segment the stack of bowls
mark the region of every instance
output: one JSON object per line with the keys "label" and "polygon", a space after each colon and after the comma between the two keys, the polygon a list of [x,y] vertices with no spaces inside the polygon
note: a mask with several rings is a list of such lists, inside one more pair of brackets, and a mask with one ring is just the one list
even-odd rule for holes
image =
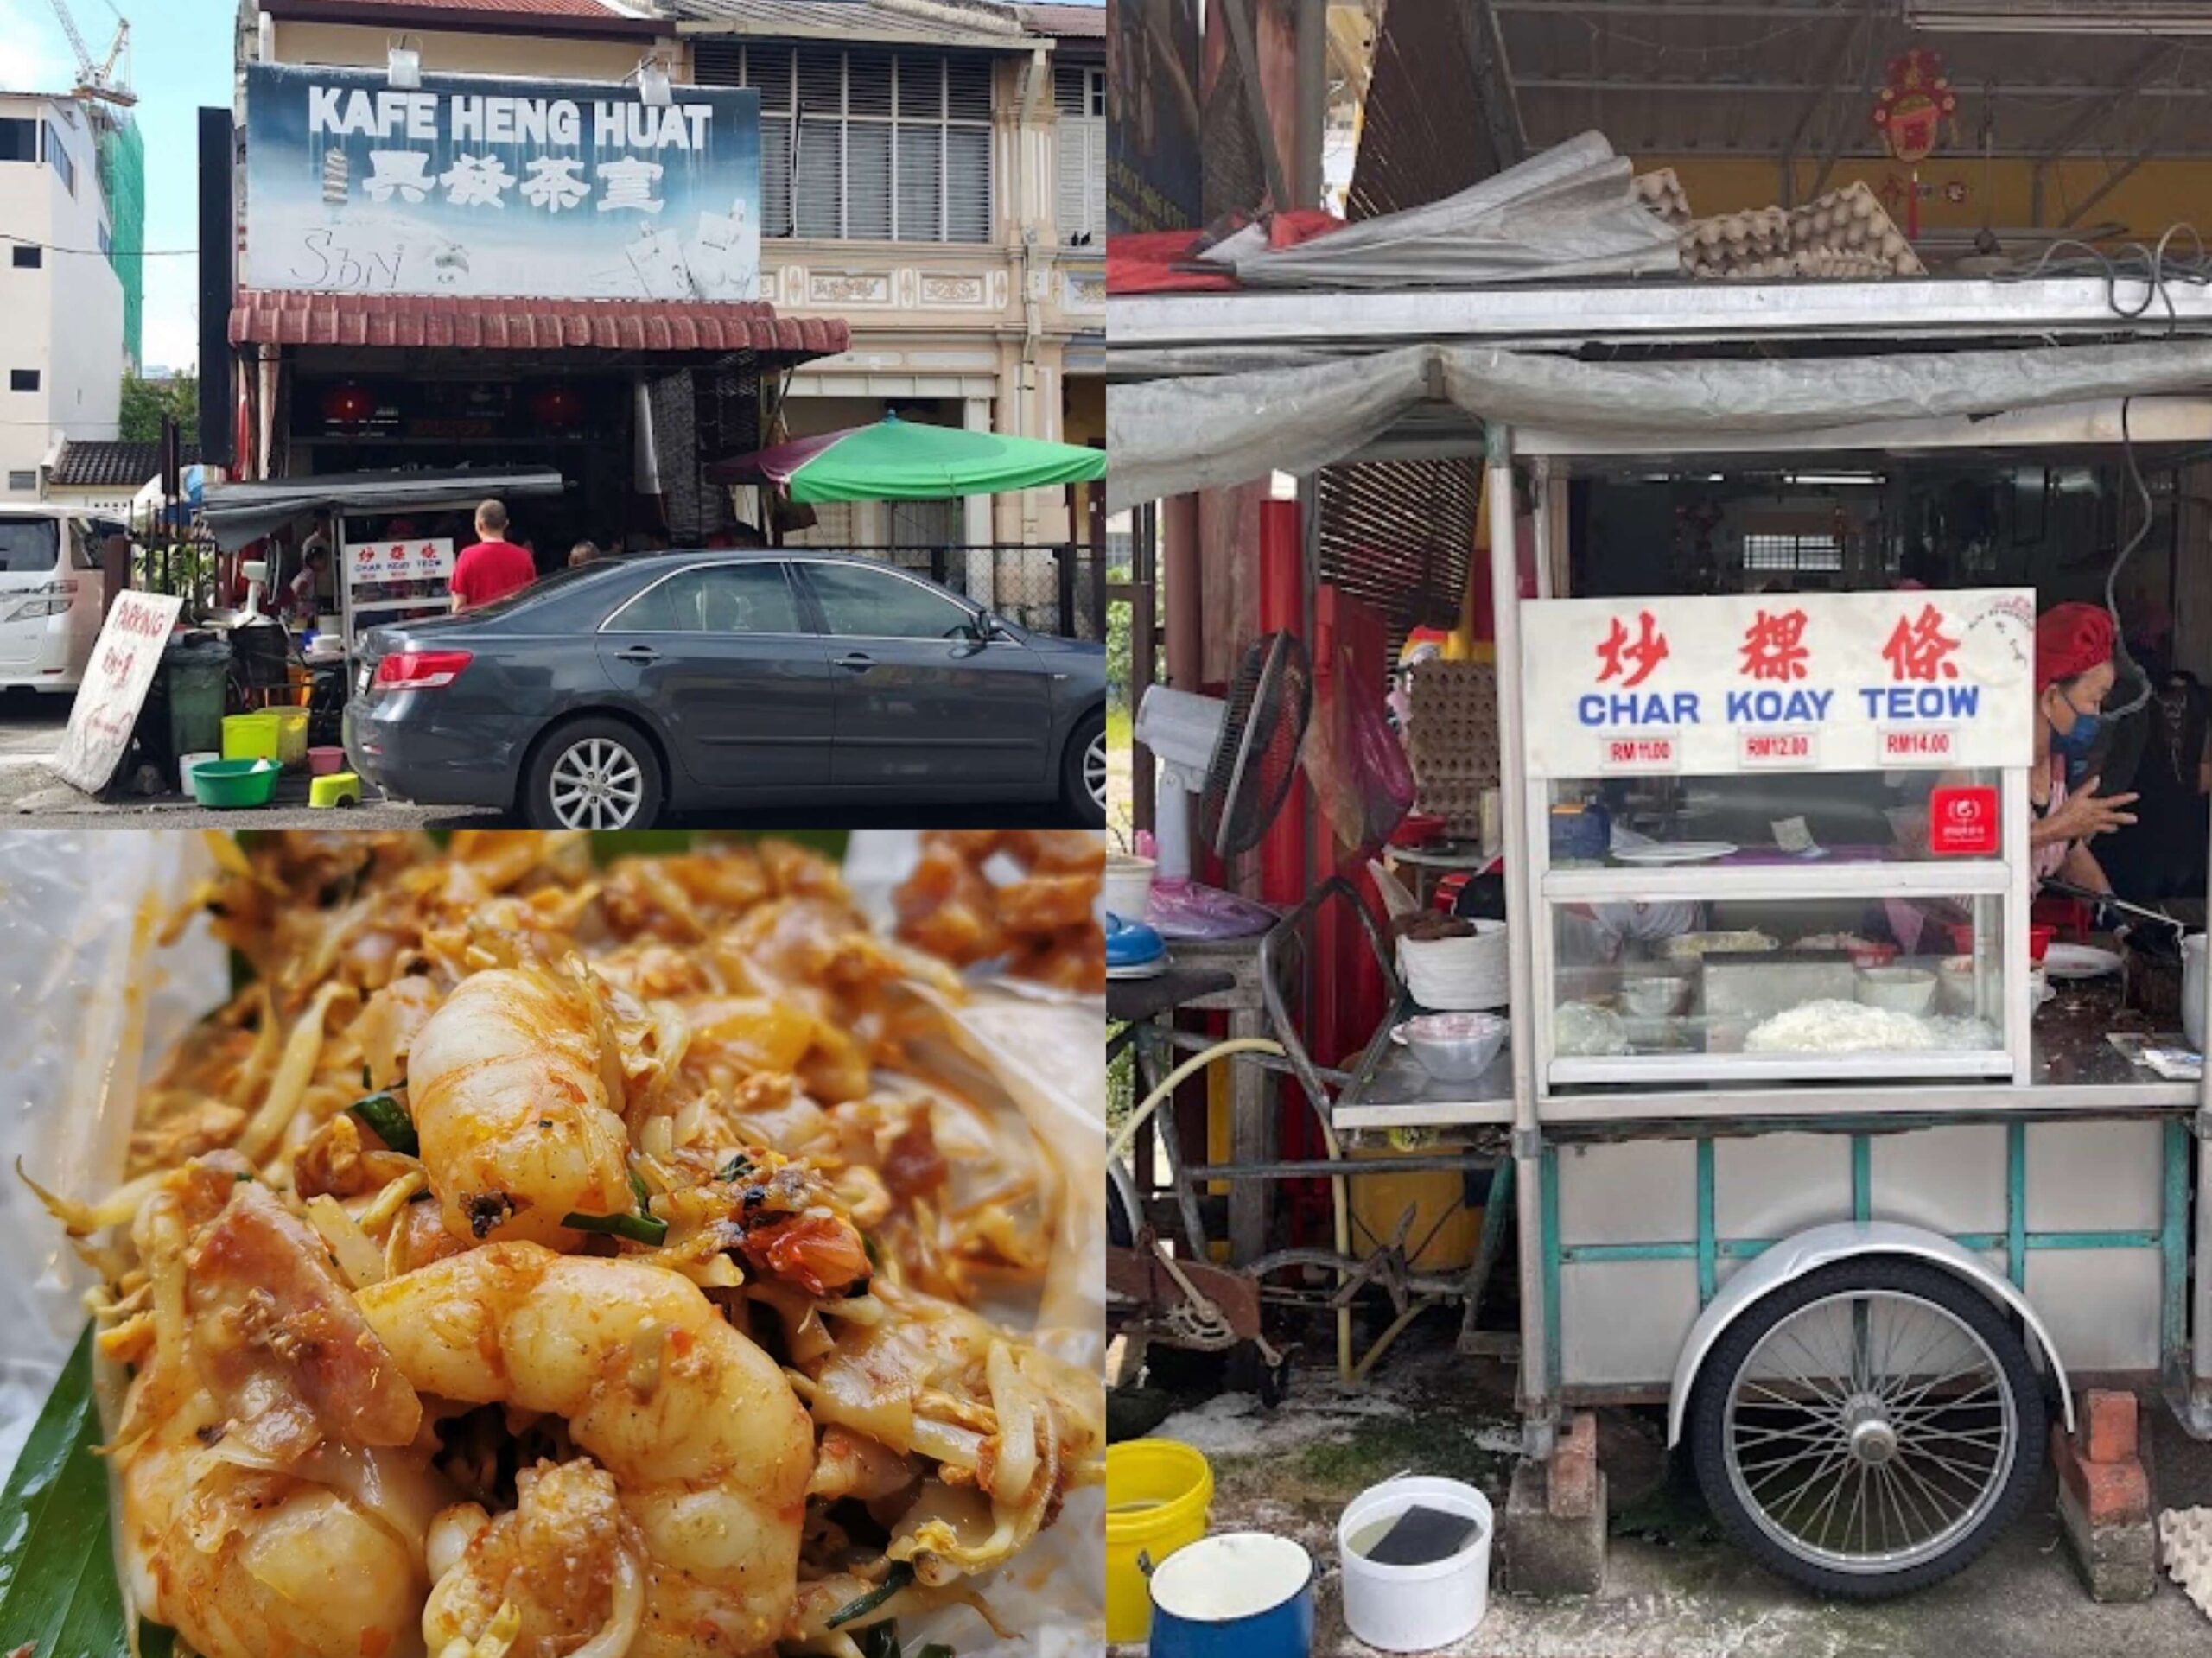
{"label": "stack of bowls", "polygon": [[1510,999],[1507,923],[1478,918],[1471,924],[1478,930],[1472,936],[1428,939],[1402,938],[1398,943],[1399,972],[1409,993],[1421,1007],[1437,1011],[1478,1011],[1504,1007]]}

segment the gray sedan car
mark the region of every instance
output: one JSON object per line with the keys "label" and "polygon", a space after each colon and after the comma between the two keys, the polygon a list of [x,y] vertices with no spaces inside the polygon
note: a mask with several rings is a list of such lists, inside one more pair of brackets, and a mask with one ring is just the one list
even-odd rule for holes
{"label": "gray sedan car", "polygon": [[423,804],[512,809],[537,828],[647,827],[663,812],[835,801],[938,804],[1059,799],[1075,822],[1103,823],[1105,658],[1100,645],[1032,635],[935,584],[877,560],[790,550],[674,553],[607,561],[551,576],[496,607],[370,630],[345,715],[345,746],[356,770],[389,793]]}

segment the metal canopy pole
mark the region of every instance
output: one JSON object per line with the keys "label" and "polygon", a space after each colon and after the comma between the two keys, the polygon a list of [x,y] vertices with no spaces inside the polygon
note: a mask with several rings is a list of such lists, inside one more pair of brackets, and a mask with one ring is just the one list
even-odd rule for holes
{"label": "metal canopy pole", "polygon": [[1520,659],[1518,558],[1515,521],[1511,429],[1492,422],[1485,434],[1496,697],[1499,725],[1501,804],[1508,888],[1510,1036],[1514,1121],[1511,1145],[1519,1254],[1524,1453],[1535,1459],[1549,1456],[1555,1426],[1546,1333],[1550,1323],[1544,1300],[1546,1245],[1542,1224],[1541,1139],[1535,1107],[1533,932],[1541,912],[1531,883]]}
{"label": "metal canopy pole", "polygon": [[[2183,1420],[2201,1435],[2212,1430],[2212,1412],[2199,1407],[2200,1390],[2212,1382],[2212,1065],[2201,1065],[2197,1089],[2197,1107],[2194,1121],[2196,1155],[2195,1271],[2190,1309],[2191,1358],[2188,1384],[2183,1392]],[[2212,973],[2207,973],[2199,994],[2205,998],[2205,1007],[2212,1010]],[[2208,880],[2212,880],[2212,848],[2208,848]],[[2212,1031],[2212,1023],[2201,1027]]]}

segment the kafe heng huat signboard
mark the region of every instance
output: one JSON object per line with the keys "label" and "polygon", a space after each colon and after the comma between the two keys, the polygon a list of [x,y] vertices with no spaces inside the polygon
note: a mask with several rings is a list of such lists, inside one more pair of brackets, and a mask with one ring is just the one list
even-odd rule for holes
{"label": "kafe heng huat signboard", "polygon": [[257,63],[248,66],[244,285],[262,289],[380,294],[742,301],[759,297],[760,156],[757,91],[676,86],[667,106],[644,104],[634,86],[425,75],[419,88],[395,89],[380,72]]}
{"label": "kafe heng huat signboard", "polygon": [[1524,602],[1520,610],[1527,767],[1534,777],[1584,780],[1637,772],[1712,776],[1763,771],[1808,772],[1999,770],[2027,767],[2033,752],[2035,594],[2025,589],[1906,590],[1837,594],[1569,600]]}

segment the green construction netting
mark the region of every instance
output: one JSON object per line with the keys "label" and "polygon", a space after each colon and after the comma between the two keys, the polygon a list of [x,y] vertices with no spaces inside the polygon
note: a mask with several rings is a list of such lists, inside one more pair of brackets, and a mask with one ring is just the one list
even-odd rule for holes
{"label": "green construction netting", "polygon": [[123,290],[124,339],[129,362],[135,367],[143,367],[143,259],[145,213],[145,162],[143,140],[130,116],[120,111],[98,123],[97,146],[98,172],[111,220],[110,262],[118,276]]}

